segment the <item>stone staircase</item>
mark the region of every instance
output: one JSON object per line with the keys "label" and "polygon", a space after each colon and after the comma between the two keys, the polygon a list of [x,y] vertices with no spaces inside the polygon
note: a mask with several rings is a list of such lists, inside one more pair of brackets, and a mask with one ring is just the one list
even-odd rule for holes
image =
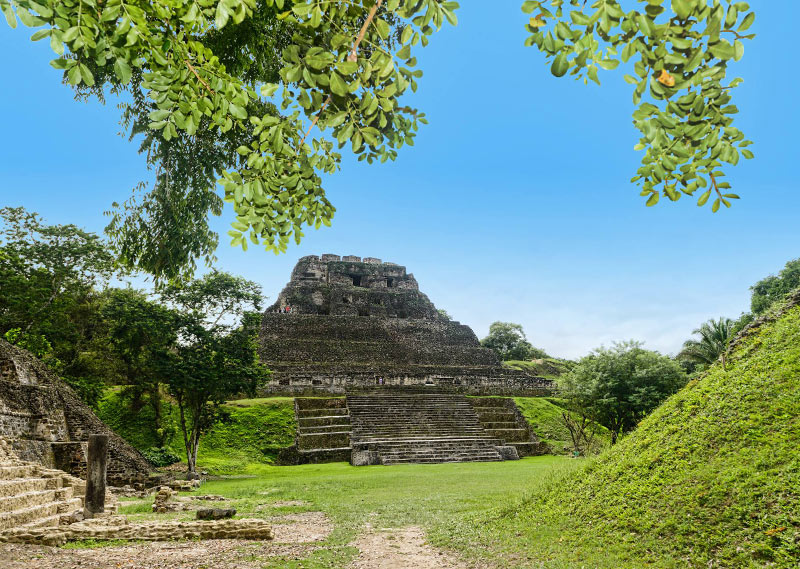
{"label": "stone staircase", "polygon": [[6,530],[24,528],[56,527],[67,522],[72,513],[83,508],[84,482],[60,470],[47,469],[37,464],[19,460],[5,441],[0,440],[0,533]]}
{"label": "stone staircase", "polygon": [[370,395],[348,395],[346,399],[352,425],[350,438],[353,449],[351,463],[355,465],[376,464],[428,463],[478,461],[496,461],[518,458],[516,451],[506,446],[503,440],[485,431],[474,409],[465,396],[459,395],[428,393],[387,393]]}
{"label": "stone staircase", "polygon": [[517,451],[519,457],[542,455],[549,452],[549,447],[538,439],[512,399],[503,397],[472,397],[468,399],[484,430],[489,436],[501,439],[509,446],[513,446]]}
{"label": "stone staircase", "polygon": [[351,424],[346,398],[295,398],[295,410],[298,428],[296,437],[297,463],[301,464],[327,462],[350,461],[351,455],[351,444],[350,440]]}

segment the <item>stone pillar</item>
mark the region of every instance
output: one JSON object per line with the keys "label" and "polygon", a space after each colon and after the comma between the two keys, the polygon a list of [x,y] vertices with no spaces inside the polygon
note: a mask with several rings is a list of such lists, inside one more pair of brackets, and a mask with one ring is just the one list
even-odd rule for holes
{"label": "stone pillar", "polygon": [[84,514],[86,518],[91,518],[100,513],[104,512],[106,488],[107,456],[109,436],[101,434],[90,434],[88,442],[88,455],[87,460],[88,464]]}

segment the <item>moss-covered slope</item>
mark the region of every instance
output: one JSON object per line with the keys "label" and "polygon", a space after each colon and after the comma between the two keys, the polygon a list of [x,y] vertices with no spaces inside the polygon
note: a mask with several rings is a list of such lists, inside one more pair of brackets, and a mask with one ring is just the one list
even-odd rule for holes
{"label": "moss-covered slope", "polygon": [[[296,426],[294,411],[294,402],[292,398],[275,397],[269,398],[231,401],[224,407],[228,415],[226,420],[217,423],[201,437],[197,463],[201,469],[217,472],[225,472],[244,468],[249,463],[273,463],[280,449],[293,445]],[[110,389],[101,402],[98,415],[132,445],[142,451],[150,451],[159,445],[159,438],[155,430],[155,421],[151,407],[147,405],[134,412],[126,405],[118,391]],[[165,447],[177,456],[185,458],[185,451],[179,427],[178,408],[165,399],[162,405],[162,423],[165,427]]]}
{"label": "moss-covered slope", "polygon": [[[524,542],[528,560],[520,562],[518,547],[508,566],[539,567],[762,567],[797,568],[800,564],[800,305],[800,293],[772,317],[746,332],[734,346],[726,369],[717,366],[679,392],[641,423],[637,430],[576,475],[567,475],[524,503],[508,508],[478,530],[471,538],[483,541],[488,551],[496,550],[490,543],[505,543],[512,534]],[[502,565],[503,554],[494,558]]]}

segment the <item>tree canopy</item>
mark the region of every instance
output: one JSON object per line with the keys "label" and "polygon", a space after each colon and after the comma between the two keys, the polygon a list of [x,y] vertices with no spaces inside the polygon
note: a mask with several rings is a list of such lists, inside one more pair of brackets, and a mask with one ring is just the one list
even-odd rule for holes
{"label": "tree canopy", "polygon": [[487,337],[481,340],[481,345],[495,352],[502,361],[515,360],[528,360],[532,358],[548,357],[545,352],[532,346],[526,337],[523,328],[520,324],[499,321],[491,324]]}
{"label": "tree canopy", "polygon": [[[448,21],[454,24],[457,3],[435,0],[365,0],[361,2],[295,2],[280,0],[200,0],[193,2],[110,0],[101,5],[93,0],[0,0],[0,6],[12,28],[19,18],[27,27],[42,27],[32,37],[35,41],[47,38],[58,56],[52,66],[64,70],[69,84],[99,91],[106,85],[132,91],[134,102],[124,108],[124,119],[133,126],[133,135],[146,129],[144,147],[155,154],[157,186],[142,204],[129,203],[129,216],[118,210],[109,230],[119,238],[121,260],[164,278],[186,277],[197,256],[211,257],[216,242],[206,223],[193,226],[197,219],[222,210],[211,179],[224,186],[224,200],[231,203],[236,214],[230,234],[233,245],[246,249],[248,242],[264,244],[268,250],[285,251],[290,239],[300,242],[304,227],[329,224],[335,210],[326,198],[319,175],[337,171],[345,144],[361,161],[394,160],[400,147],[411,144],[425,115],[399,101],[404,92],[417,89],[416,47],[427,45],[429,36]],[[195,149],[211,157],[211,161],[188,168]],[[311,134],[314,126],[331,134]]]}
{"label": "tree canopy", "polygon": [[632,430],[642,418],[654,409],[664,400],[686,384],[687,378],[679,364],[667,356],[644,349],[639,342],[615,343],[610,349],[601,347],[579,361],[577,366],[559,381],[559,386],[573,410],[577,411],[609,429],[614,443],[620,434]]}
{"label": "tree canopy", "polygon": [[[746,34],[756,19],[748,3],[731,0],[671,0],[668,8],[666,0],[605,0],[588,3],[584,0],[525,0],[523,11],[537,14],[530,18],[527,28],[531,34],[526,43],[535,46],[552,59],[551,72],[560,77],[568,74],[578,79],[599,83],[600,70],[611,70],[633,62],[633,74],[624,74],[625,81],[634,86],[633,103],[638,107],[633,114],[633,123],[642,135],[635,149],[646,151],[641,166],[632,180],[640,185],[648,206],[657,204],[661,196],[677,202],[683,195],[693,196],[699,191],[697,205],[704,206],[714,194],[711,207],[714,212],[739,196],[727,191],[731,184],[721,181],[723,164],[737,165],[741,156],[752,159],[753,153],[747,147],[753,144],[732,123],[738,109],[732,102],[732,90],[743,82],[739,77],[726,82],[729,63],[743,58],[745,41],[753,38],[755,34]],[[644,3],[642,10],[633,8]]]}
{"label": "tree canopy", "polygon": [[800,258],[787,262],[784,268],[777,275],[772,275],[768,276],[754,284],[751,288],[751,310],[756,315],[762,314],[776,301],[783,299],[800,286]]}
{"label": "tree canopy", "polygon": [[[31,39],[48,39],[57,57],[52,63],[83,96],[126,92],[122,121],[132,137],[142,136],[141,146],[156,174],[153,189],[114,208],[108,229],[123,263],[165,280],[190,278],[199,258],[212,262],[219,237],[209,227],[208,216],[221,214],[224,199],[236,212],[229,235],[233,246],[260,244],[277,253],[285,251],[290,241],[301,242],[304,228],[330,224],[335,210],[321,185],[321,176],[338,170],[343,147],[369,163],[394,159],[402,146],[411,145],[425,114],[407,105],[403,96],[418,88],[417,52],[445,22],[456,24],[457,3],[443,0],[197,0],[192,2],[123,0],[0,0],[8,24],[39,28]],[[595,0],[526,0],[521,7],[530,14],[528,42],[550,57],[552,74],[599,82],[599,70],[632,67],[624,79],[634,86],[634,123],[643,135],[636,149],[646,151],[635,180],[651,206],[663,195],[672,200],[699,192],[698,205],[709,203],[714,211],[736,199],[721,167],[753,156],[743,133],[733,126],[732,91],[742,80],[727,80],[728,64],[741,59],[755,16],[747,3],[730,0],[670,0]]]}
{"label": "tree canopy", "polygon": [[735,322],[729,318],[721,317],[717,320],[709,320],[693,331],[699,338],[693,338],[684,342],[682,351],[678,355],[679,359],[685,360],[704,369],[711,366],[722,357],[724,366],[724,358],[733,334]]}

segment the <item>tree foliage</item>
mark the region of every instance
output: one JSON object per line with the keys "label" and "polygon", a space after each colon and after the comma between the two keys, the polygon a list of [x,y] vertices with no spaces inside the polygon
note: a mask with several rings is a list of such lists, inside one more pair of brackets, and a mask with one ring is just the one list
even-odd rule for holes
{"label": "tree foliage", "polygon": [[105,356],[104,325],[99,311],[103,300],[97,289],[105,284],[117,271],[107,243],[95,234],[87,232],[73,225],[47,225],[40,216],[20,208],[0,208],[0,332],[6,339],[31,351],[42,359],[78,391],[89,404],[96,405],[102,390],[103,377],[108,374],[111,364]]}
{"label": "tree foliage", "polygon": [[[203,278],[189,283],[181,290],[170,290],[166,296],[175,306],[178,342],[168,350],[161,351],[156,362],[163,382],[178,406],[181,430],[187,455],[189,473],[195,473],[200,437],[217,422],[226,418],[221,406],[224,401],[240,393],[253,395],[257,386],[268,378],[269,372],[258,360],[256,341],[260,319],[258,314],[249,310],[260,308],[262,298],[259,287],[255,283],[220,272],[213,272]],[[223,316],[234,317],[231,322],[224,322]]]}
{"label": "tree foliage", "polygon": [[725,355],[733,335],[735,322],[729,318],[721,317],[717,320],[709,320],[691,333],[700,337],[688,340],[683,344],[683,348],[678,357],[698,366],[703,369],[710,366],[722,358],[725,368]]}
{"label": "tree foliage", "polygon": [[[437,0],[363,0],[359,1],[277,0],[196,0],[189,2],[125,0],[0,0],[0,6],[12,28],[19,18],[25,26],[40,28],[31,38],[36,41],[47,38],[58,57],[52,63],[74,87],[132,86],[135,102],[124,111],[142,129],[143,110],[147,110],[147,130],[157,132],[158,186],[143,210],[133,206],[133,217],[126,221],[121,213],[112,220],[111,231],[122,236],[122,260],[166,279],[188,275],[183,269],[198,255],[209,257],[216,241],[203,224],[192,230],[192,223],[201,212],[219,213],[221,205],[207,186],[213,171],[236,215],[230,235],[234,246],[263,243],[268,250],[285,251],[290,239],[300,242],[303,227],[329,224],[334,212],[321,186],[320,174],[337,171],[342,155],[337,151],[347,145],[360,160],[394,160],[400,147],[411,144],[424,115],[399,102],[403,94],[416,88],[421,72],[411,48],[427,44],[430,35],[448,21],[454,24],[457,3]],[[225,153],[198,175],[185,171],[173,172],[169,143],[186,136],[177,152],[196,149]],[[276,16],[288,25],[292,35],[278,34],[287,45],[257,37],[266,21],[274,23]],[[258,85],[268,73],[258,63],[271,64],[263,44],[280,51],[279,80]],[[143,248],[128,238],[143,234],[146,227],[154,233]],[[251,34],[224,31],[250,21],[256,22]],[[313,126],[319,126],[320,134],[309,137]],[[190,240],[180,239],[185,230],[193,236]],[[222,47],[228,58],[213,51]],[[260,53],[250,57],[248,46]],[[174,246],[169,235],[180,237]],[[158,219],[168,224],[152,226]],[[180,182],[168,181],[175,174]]]}
{"label": "tree foliage", "polygon": [[577,366],[559,381],[559,386],[573,409],[609,429],[614,444],[620,434],[632,430],[640,420],[659,405],[662,401],[685,385],[687,378],[679,364],[670,358],[656,352],[643,349],[639,342],[616,343],[612,348],[599,348],[580,360]]}
{"label": "tree foliage", "polygon": [[739,196],[727,191],[731,184],[721,181],[723,164],[736,165],[741,157],[752,158],[751,143],[732,123],[738,109],[732,102],[732,90],[743,81],[739,77],[726,82],[729,62],[740,60],[744,53],[744,41],[755,37],[745,33],[756,19],[748,3],[731,0],[671,0],[666,8],[667,0],[596,0],[587,4],[587,0],[525,0],[522,11],[533,15],[526,28],[531,34],[527,41],[552,59],[551,72],[558,77],[568,74],[586,82],[591,80],[599,84],[599,70],[614,70],[622,64],[632,64],[633,75],[627,73],[624,80],[633,86],[634,124],[642,135],[635,149],[647,151],[633,181],[639,183],[648,206],[656,205],[662,195],[672,201],[701,192],[696,203],[703,207],[714,196],[711,207],[714,212]]}
{"label": "tree foliage", "polygon": [[533,347],[527,339],[522,326],[519,324],[499,321],[491,324],[488,336],[481,340],[481,345],[495,352],[502,361],[515,360],[528,360],[532,358],[538,358],[547,357],[544,351]]}
{"label": "tree foliage", "polygon": [[787,262],[784,268],[777,275],[771,275],[755,283],[751,288],[751,310],[756,315],[763,314],[775,302],[783,299],[790,293],[800,286],[800,258]]}

